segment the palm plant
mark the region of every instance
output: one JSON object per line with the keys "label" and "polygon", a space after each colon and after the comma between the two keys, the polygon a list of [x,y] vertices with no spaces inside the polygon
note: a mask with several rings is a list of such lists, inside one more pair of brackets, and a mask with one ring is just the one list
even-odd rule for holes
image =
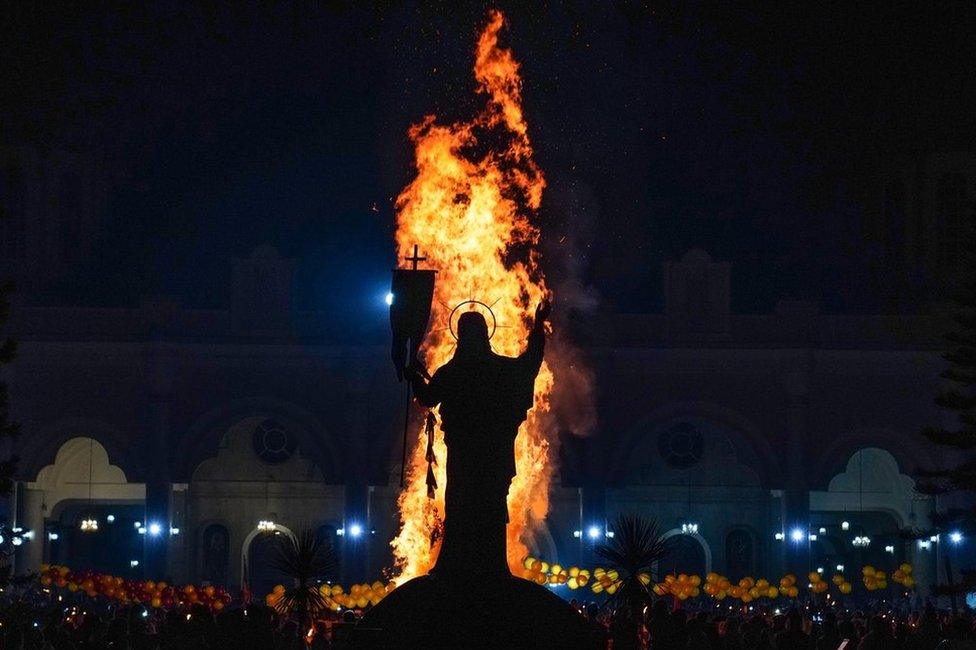
{"label": "palm plant", "polygon": [[294,535],[286,534],[277,536],[269,562],[270,566],[291,579],[293,585],[286,589],[274,606],[278,612],[297,619],[303,629],[314,617],[328,609],[328,603],[319,591],[319,584],[336,566],[336,556],[328,540],[319,536],[313,530],[303,530]]}
{"label": "palm plant", "polygon": [[596,555],[604,560],[608,570],[615,570],[619,577],[619,585],[616,591],[609,597],[607,602],[629,616],[630,620],[636,624],[640,620],[644,607],[650,604],[652,599],[649,578],[654,566],[668,555],[669,547],[667,540],[663,538],[657,521],[636,516],[620,516],[613,526],[614,535],[609,541],[596,547]]}

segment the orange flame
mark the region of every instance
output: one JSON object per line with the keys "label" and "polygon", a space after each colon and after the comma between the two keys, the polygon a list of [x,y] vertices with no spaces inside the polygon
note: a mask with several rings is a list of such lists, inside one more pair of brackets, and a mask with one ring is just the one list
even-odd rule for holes
{"label": "orange flame", "polygon": [[[417,176],[397,197],[397,251],[406,251],[418,243],[438,274],[435,292],[435,318],[422,352],[431,371],[451,359],[454,343],[447,320],[452,307],[472,298],[490,304],[499,326],[491,342],[496,353],[513,356],[521,352],[530,328],[534,306],[548,294],[538,260],[539,229],[531,220],[540,205],[546,181],[535,162],[522,107],[520,69],[510,50],[498,48],[498,35],[505,21],[501,12],[493,11],[478,41],[474,70],[479,92],[488,95],[487,106],[471,120],[442,126],[430,115],[408,131],[415,148]],[[517,473],[509,490],[508,563],[518,574],[526,551],[525,538],[533,522],[543,521],[547,513],[549,484],[552,472],[550,450],[556,434],[549,413],[553,374],[545,362],[535,384],[535,405],[519,432],[515,447]],[[409,456],[406,486],[398,500],[402,527],[392,543],[399,582],[427,572],[436,563],[443,517],[447,451],[441,429],[435,432],[437,495],[428,500],[426,488],[425,435],[420,437]]]}

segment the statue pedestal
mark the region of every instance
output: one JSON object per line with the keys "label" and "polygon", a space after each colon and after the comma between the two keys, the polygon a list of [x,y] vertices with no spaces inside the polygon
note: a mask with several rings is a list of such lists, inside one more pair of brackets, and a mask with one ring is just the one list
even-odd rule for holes
{"label": "statue pedestal", "polygon": [[546,588],[513,576],[504,577],[462,578],[432,575],[415,578],[396,589],[365,615],[357,627],[355,636],[357,649],[472,648],[516,648],[581,650],[601,647],[592,627],[565,602]]}

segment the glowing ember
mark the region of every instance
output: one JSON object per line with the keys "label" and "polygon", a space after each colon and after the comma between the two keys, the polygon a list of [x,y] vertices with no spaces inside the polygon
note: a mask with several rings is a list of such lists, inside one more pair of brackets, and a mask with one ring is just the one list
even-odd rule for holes
{"label": "glowing ember", "polygon": [[[529,220],[540,206],[545,180],[535,162],[521,103],[521,80],[511,51],[498,47],[498,35],[505,21],[501,13],[493,11],[477,45],[474,71],[479,91],[487,96],[487,106],[470,121],[440,126],[431,115],[408,131],[415,146],[417,176],[398,197],[396,243],[401,253],[419,243],[432,268],[438,269],[433,323],[422,354],[431,372],[451,358],[454,342],[447,323],[451,307],[474,298],[490,305],[499,326],[491,342],[496,353],[514,356],[521,351],[529,331],[534,306],[548,293],[538,262],[539,228]],[[551,472],[550,441],[555,439],[555,428],[548,414],[554,375],[545,363],[535,384],[535,406],[521,428],[515,446],[517,473],[509,491],[508,564],[520,576],[522,559],[528,553],[523,539],[533,523],[546,517]],[[435,435],[437,494],[433,500],[427,498],[425,448],[423,432],[409,456],[406,486],[399,499],[401,530],[392,543],[400,582],[428,571],[436,560],[443,517],[447,451],[439,428]]]}

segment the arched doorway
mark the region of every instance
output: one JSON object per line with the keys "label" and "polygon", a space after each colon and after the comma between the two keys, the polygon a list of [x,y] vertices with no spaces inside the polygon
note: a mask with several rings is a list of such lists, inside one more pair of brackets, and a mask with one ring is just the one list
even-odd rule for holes
{"label": "arched doorway", "polygon": [[205,527],[200,535],[200,555],[199,574],[202,581],[217,585],[226,585],[228,580],[228,573],[230,553],[230,534],[228,528],[222,524],[210,524]]}
{"label": "arched doorway", "polygon": [[662,574],[675,573],[695,574],[703,576],[711,569],[711,551],[706,541],[698,534],[685,534],[678,529],[674,529],[661,536],[667,541],[668,549],[668,555],[658,566],[658,573]]}
{"label": "arched doorway", "polygon": [[242,572],[255,598],[261,599],[278,584],[290,585],[290,578],[276,569],[272,563],[280,536],[285,535],[292,535],[292,531],[282,525],[275,525],[273,530],[265,531],[254,528],[245,540],[243,547]]}
{"label": "arched doorway", "polygon": [[893,567],[904,561],[911,562],[915,568],[915,577],[921,594],[934,578],[935,559],[930,547],[923,547],[902,538],[900,531],[907,527],[927,528],[929,524],[928,514],[931,509],[931,497],[916,493],[914,479],[901,471],[895,456],[885,449],[867,447],[852,453],[843,471],[832,477],[826,491],[811,491],[810,496],[811,525],[818,532],[818,540],[811,542],[811,559],[826,569],[842,565],[848,570],[868,564],[884,567]]}
{"label": "arched doorway", "polygon": [[[105,447],[93,438],[80,436],[68,440],[58,449],[53,463],[42,468],[34,481],[26,484],[20,494],[26,527],[36,532],[32,544],[28,544],[26,564],[18,570],[35,570],[44,559],[82,569],[92,569],[124,576],[140,577],[144,537],[138,531],[144,516],[145,484],[128,482],[123,469],[112,464]],[[94,520],[98,525],[81,531],[81,523],[85,519]]]}

